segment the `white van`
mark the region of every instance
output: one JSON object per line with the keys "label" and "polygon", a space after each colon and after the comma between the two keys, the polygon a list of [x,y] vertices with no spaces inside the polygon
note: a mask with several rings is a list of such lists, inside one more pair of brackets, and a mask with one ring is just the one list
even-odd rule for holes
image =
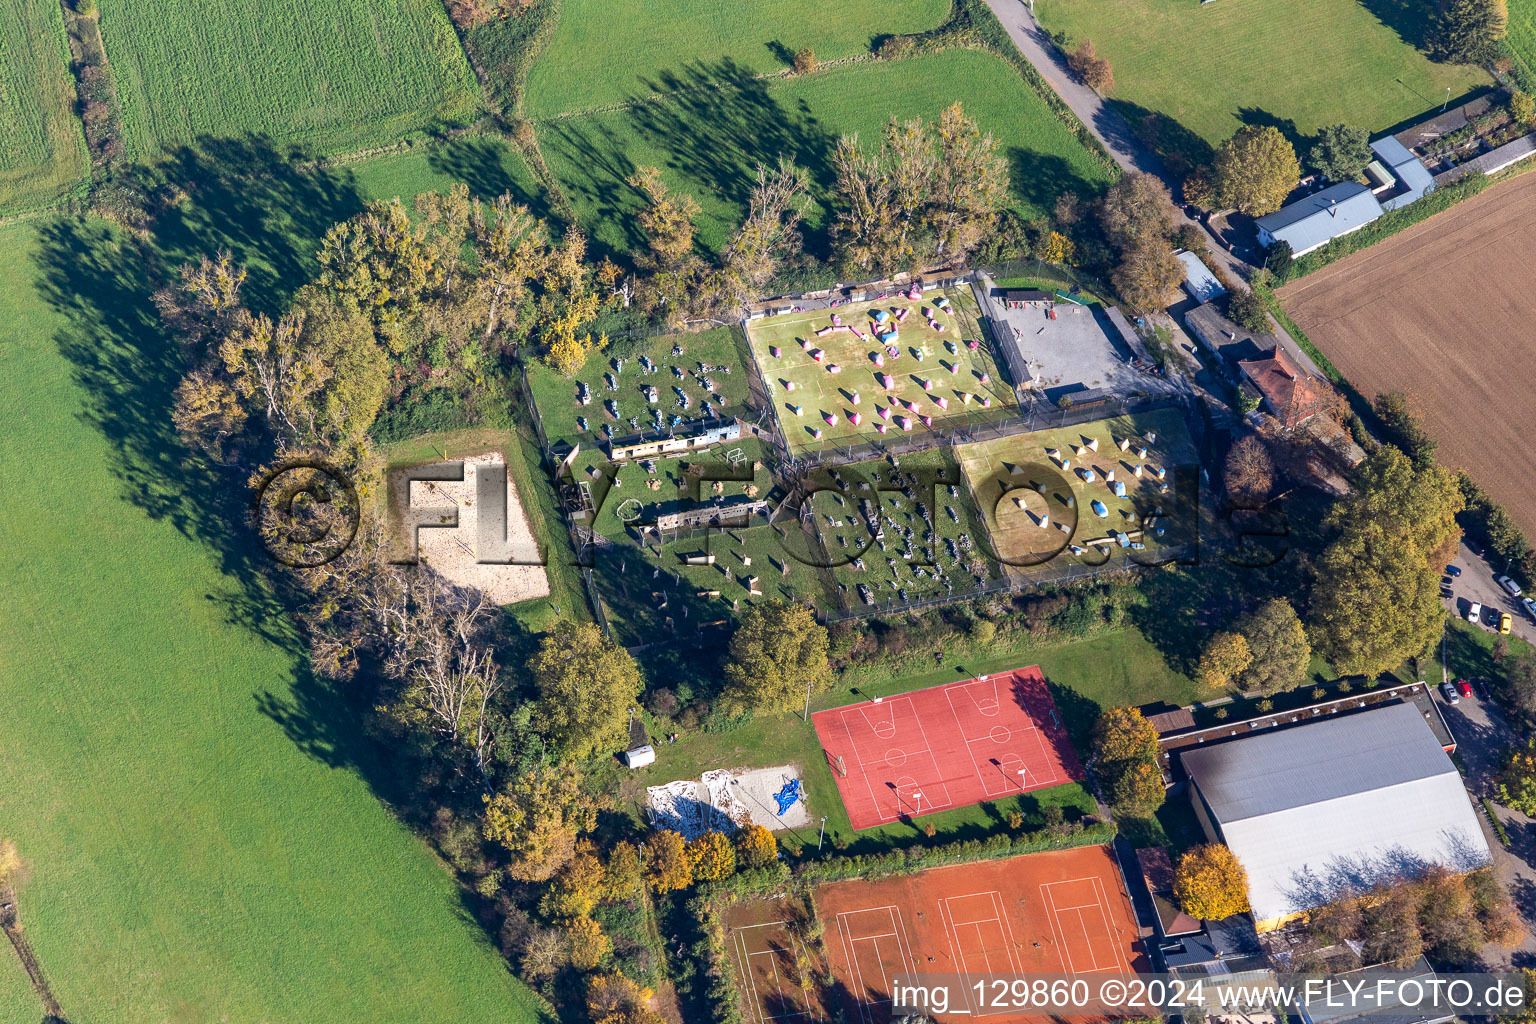
{"label": "white van", "polygon": [[1469,609],[1466,617],[1468,622],[1476,624],[1481,624],[1481,620],[1482,604],[1473,602]]}

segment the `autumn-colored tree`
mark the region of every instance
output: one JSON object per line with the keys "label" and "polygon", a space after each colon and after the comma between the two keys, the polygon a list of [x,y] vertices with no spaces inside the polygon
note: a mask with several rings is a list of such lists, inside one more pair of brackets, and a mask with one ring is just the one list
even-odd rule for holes
{"label": "autumn-colored tree", "polygon": [[1097,56],[1092,40],[1085,38],[1068,57],[1068,64],[1087,86],[1100,93],[1105,93],[1111,90],[1114,84],[1112,68],[1107,60]]}
{"label": "autumn-colored tree", "polygon": [[1524,746],[1511,753],[1497,779],[1497,795],[1500,803],[1529,816],[1536,816],[1536,737],[1532,737]]}
{"label": "autumn-colored tree", "polygon": [[957,259],[968,255],[996,225],[998,213],[1008,201],[1009,181],[1006,162],[999,150],[998,139],[982,132],[977,121],[965,115],[961,103],[955,102],[941,113],[936,129],[937,147],[932,205],[925,215],[932,242],[932,254],[935,259]]}
{"label": "autumn-colored tree", "polygon": [[1271,598],[1238,624],[1238,630],[1245,640],[1251,655],[1251,663],[1238,674],[1237,681],[1244,690],[1253,690],[1269,695],[1292,689],[1305,681],[1310,663],[1312,650],[1304,628],[1291,605],[1282,598]]}
{"label": "autumn-colored tree", "polygon": [[691,195],[671,192],[659,169],[653,166],[641,166],[627,179],[627,183],[646,197],[647,205],[636,218],[647,237],[648,251],[643,258],[654,270],[678,266],[692,254],[695,230],[694,219],[701,210]]}
{"label": "autumn-colored tree", "polygon": [[414,222],[402,203],[398,200],[369,202],[362,213],[329,229],[316,256],[320,267],[315,283],[330,296],[347,299],[371,319],[382,340],[397,354],[418,339],[410,337],[411,319],[426,301],[445,287],[448,268],[435,259],[439,252],[427,242],[429,225]]}
{"label": "autumn-colored tree", "polygon": [[1133,172],[1125,175],[1107,189],[1097,206],[1097,216],[1106,238],[1117,249],[1126,248],[1138,239],[1151,237],[1165,239],[1172,234],[1178,215],[1166,186],[1156,175],[1140,172]]}
{"label": "autumn-colored tree", "polygon": [[808,74],[815,70],[818,63],[814,50],[809,47],[802,47],[793,54],[793,68],[796,74]]}
{"label": "autumn-colored tree", "polygon": [[542,768],[529,772],[515,780],[504,790],[486,799],[484,832],[487,839],[504,847],[510,855],[509,872],[513,877],[529,881],[545,881],[575,855],[577,836],[595,826],[596,808],[590,797],[582,792],[580,774],[571,765],[558,769]]}
{"label": "autumn-colored tree", "polygon": [[533,931],[525,943],[519,958],[520,975],[526,980],[537,983],[551,978],[570,961],[569,943],[560,930],[553,928],[541,928]]}
{"label": "autumn-colored tree", "polygon": [[1170,295],[1185,278],[1184,266],[1174,253],[1166,238],[1149,237],[1136,240],[1122,251],[1120,261],[1111,273],[1111,280],[1120,296],[1132,307],[1142,310],[1154,310],[1166,306]]}
{"label": "autumn-colored tree", "polygon": [[1219,148],[1213,170],[1213,188],[1221,202],[1251,216],[1261,216],[1278,210],[1299,179],[1300,169],[1293,147],[1273,126],[1248,125],[1240,129]]}
{"label": "autumn-colored tree", "polygon": [[1058,231],[1050,230],[1044,235],[1036,249],[1036,258],[1044,262],[1075,266],[1076,247],[1070,238]]}
{"label": "autumn-colored tree", "polygon": [[693,865],[689,856],[686,842],[678,833],[668,830],[660,830],[654,834],[650,842],[646,844],[644,854],[645,877],[650,886],[658,892],[664,893],[686,888],[693,882]]}
{"label": "autumn-colored tree", "polygon": [[1162,803],[1165,793],[1159,761],[1159,749],[1156,730],[1137,708],[1115,706],[1101,715],[1094,728],[1094,767],[1103,787],[1106,800],[1114,807],[1135,814],[1149,814]]}
{"label": "autumn-colored tree", "polygon": [[1461,536],[1456,517],[1465,504],[1456,480],[1445,468],[1432,464],[1420,470],[1394,445],[1382,445],[1356,470],[1351,493],[1331,508],[1325,522],[1337,537],[1316,560],[1316,581],[1310,603],[1309,625],[1314,644],[1339,672],[1376,676],[1427,650],[1439,639],[1446,621],[1438,584],[1441,567],[1453,557]]}
{"label": "autumn-colored tree", "polygon": [[729,876],[736,870],[736,854],[731,842],[723,833],[711,830],[702,834],[688,844],[688,855],[693,867],[694,878],[699,881],[718,880]]}
{"label": "autumn-colored tree", "polygon": [[599,924],[589,917],[582,916],[568,921],[562,926],[567,944],[570,962],[576,969],[584,971],[593,969],[607,957],[612,948],[612,941],[603,931]]}
{"label": "autumn-colored tree", "polygon": [[1247,874],[1230,849],[1223,844],[1212,843],[1195,847],[1184,853],[1175,869],[1174,894],[1182,909],[1193,917],[1204,920],[1220,920],[1249,910]]}
{"label": "autumn-colored tree", "polygon": [[547,917],[553,919],[566,919],[587,916],[604,895],[606,878],[603,864],[593,850],[590,843],[582,842],[574,854],[559,870],[546,888],[540,899],[540,911]]}
{"label": "autumn-colored tree", "polygon": [[777,843],[771,832],[763,826],[755,824],[746,824],[735,834],[734,841],[738,862],[746,868],[759,868],[773,862],[777,856]]}
{"label": "autumn-colored tree", "polygon": [[827,631],[805,606],[775,600],[753,607],[741,620],[730,642],[722,701],[732,710],[778,712],[797,709],[804,701],[808,690],[817,691],[830,683]]}
{"label": "autumn-colored tree", "polygon": [[809,176],[787,158],[782,157],[775,171],[758,165],[756,182],[749,197],[747,216],[722,252],[722,264],[718,275],[722,299],[727,305],[743,303],[773,278],[785,263],[800,252],[802,242],[798,227],[808,204]]}
{"label": "autumn-colored tree", "polygon": [[664,1024],[665,1019],[649,1006],[655,993],[614,972],[592,975],[587,981],[586,1000],[588,1019],[595,1024]]}
{"label": "autumn-colored tree", "polygon": [[505,324],[510,325],[512,316],[529,283],[541,276],[550,259],[548,234],[544,222],[534,217],[524,205],[515,203],[509,193],[505,193],[489,205],[474,200],[470,216],[474,249],[480,265],[479,288],[485,323],[483,335],[489,339]]}
{"label": "autumn-colored tree", "polygon": [[603,882],[603,899],[625,898],[635,894],[641,878],[641,859],[638,847],[634,843],[618,842],[608,854]]}
{"label": "autumn-colored tree", "polygon": [[1199,663],[1199,677],[1203,686],[1213,689],[1223,689],[1231,685],[1233,679],[1251,664],[1252,656],[1247,641],[1241,634],[1223,631],[1213,634],[1207,642]]}
{"label": "autumn-colored tree", "polygon": [[606,749],[616,749],[625,742],[629,709],[637,705],[642,684],[637,666],[629,654],[604,635],[595,624],[563,620],[547,634],[529,665],[540,693],[539,710],[547,722],[550,736],[569,756],[581,758]]}
{"label": "autumn-colored tree", "polygon": [[1246,434],[1237,440],[1229,451],[1225,464],[1224,481],[1228,493],[1234,503],[1241,507],[1258,507],[1269,497],[1274,485],[1275,465],[1264,439],[1256,434]]}

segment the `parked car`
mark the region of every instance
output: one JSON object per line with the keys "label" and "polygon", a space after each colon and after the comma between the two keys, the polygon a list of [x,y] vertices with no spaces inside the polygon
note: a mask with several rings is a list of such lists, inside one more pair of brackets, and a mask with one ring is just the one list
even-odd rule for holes
{"label": "parked car", "polygon": [[1473,602],[1468,610],[1466,618],[1468,622],[1476,624],[1481,624],[1482,605],[1477,602]]}
{"label": "parked car", "polygon": [[1463,679],[1457,681],[1455,685],[1457,690],[1461,696],[1469,699],[1474,697],[1474,692],[1467,680]]}
{"label": "parked car", "polygon": [[1510,577],[1506,575],[1497,578],[1496,582],[1507,592],[1514,598],[1520,598],[1522,595],[1522,591],[1519,585]]}
{"label": "parked car", "polygon": [[1446,566],[1446,574],[1452,577],[1460,577],[1462,570],[1457,566],[1453,564]]}
{"label": "parked car", "polygon": [[1505,612],[1499,615],[1498,632],[1502,634],[1510,634],[1512,627],[1512,617],[1509,613]]}
{"label": "parked car", "polygon": [[1440,589],[1440,596],[1444,599],[1450,599],[1454,597],[1454,593],[1449,587],[1443,586]]}
{"label": "parked car", "polygon": [[1440,581],[1442,588],[1449,588],[1453,586],[1454,580],[1450,575],[1444,575]]}
{"label": "parked car", "polygon": [[1456,689],[1450,682],[1442,684],[1441,689],[1446,702],[1454,705],[1459,703],[1460,697]]}
{"label": "parked car", "polygon": [[1527,615],[1534,621],[1536,621],[1536,599],[1529,597],[1525,597],[1521,599],[1521,603]]}

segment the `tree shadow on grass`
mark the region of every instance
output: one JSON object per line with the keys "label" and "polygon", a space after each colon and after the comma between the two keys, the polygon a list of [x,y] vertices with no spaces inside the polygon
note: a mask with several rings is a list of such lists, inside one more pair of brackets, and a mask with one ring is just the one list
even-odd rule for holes
{"label": "tree shadow on grass", "polygon": [[458,138],[433,146],[428,156],[428,164],[434,170],[468,186],[472,195],[489,200],[510,192],[515,202],[527,206],[536,217],[548,219],[554,214],[542,189],[529,189],[531,177],[524,166],[521,155],[504,142],[488,138]]}
{"label": "tree shadow on grass", "polygon": [[1434,12],[1434,5],[1421,3],[1411,0],[1361,0],[1361,5],[1384,25],[1396,32],[1403,42],[1420,51],[1426,48],[1431,17]]}
{"label": "tree shadow on grass", "polygon": [[1164,163],[1168,175],[1175,180],[1183,180],[1194,168],[1209,166],[1214,160],[1215,152],[1210,143],[1169,115],[1124,100],[1110,99],[1107,104],[1120,114],[1140,144],[1153,152]]}
{"label": "tree shadow on grass", "polygon": [[[611,253],[634,250],[644,245],[644,236],[634,218],[645,199],[625,182],[641,164],[660,160],[675,191],[724,202],[735,208],[727,217],[732,227],[744,214],[758,166],[775,167],[781,156],[792,160],[810,174],[813,194],[824,194],[835,179],[830,160],[836,140],[802,102],[785,105],[772,95],[767,82],[728,58],[714,63],[699,62],[642,83],[645,91],[627,98],[630,106],[619,114],[553,122],[542,130],[543,146],[560,173],[561,183],[595,223],[594,241]],[[819,238],[806,238],[813,252],[825,247]]]}
{"label": "tree shadow on grass", "polygon": [[1292,119],[1279,117],[1264,109],[1251,107],[1241,107],[1237,113],[1237,117],[1245,126],[1274,127],[1288,141],[1299,156],[1304,158],[1310,147],[1311,138],[1303,134]]}

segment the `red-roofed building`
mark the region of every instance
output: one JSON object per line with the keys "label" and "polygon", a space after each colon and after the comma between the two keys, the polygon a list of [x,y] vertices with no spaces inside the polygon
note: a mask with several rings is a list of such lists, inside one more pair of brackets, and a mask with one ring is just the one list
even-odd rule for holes
{"label": "red-roofed building", "polygon": [[1252,384],[1261,397],[1264,408],[1285,427],[1295,427],[1329,407],[1330,386],[1304,372],[1280,347],[1275,346],[1263,358],[1240,362],[1237,367],[1243,378]]}

